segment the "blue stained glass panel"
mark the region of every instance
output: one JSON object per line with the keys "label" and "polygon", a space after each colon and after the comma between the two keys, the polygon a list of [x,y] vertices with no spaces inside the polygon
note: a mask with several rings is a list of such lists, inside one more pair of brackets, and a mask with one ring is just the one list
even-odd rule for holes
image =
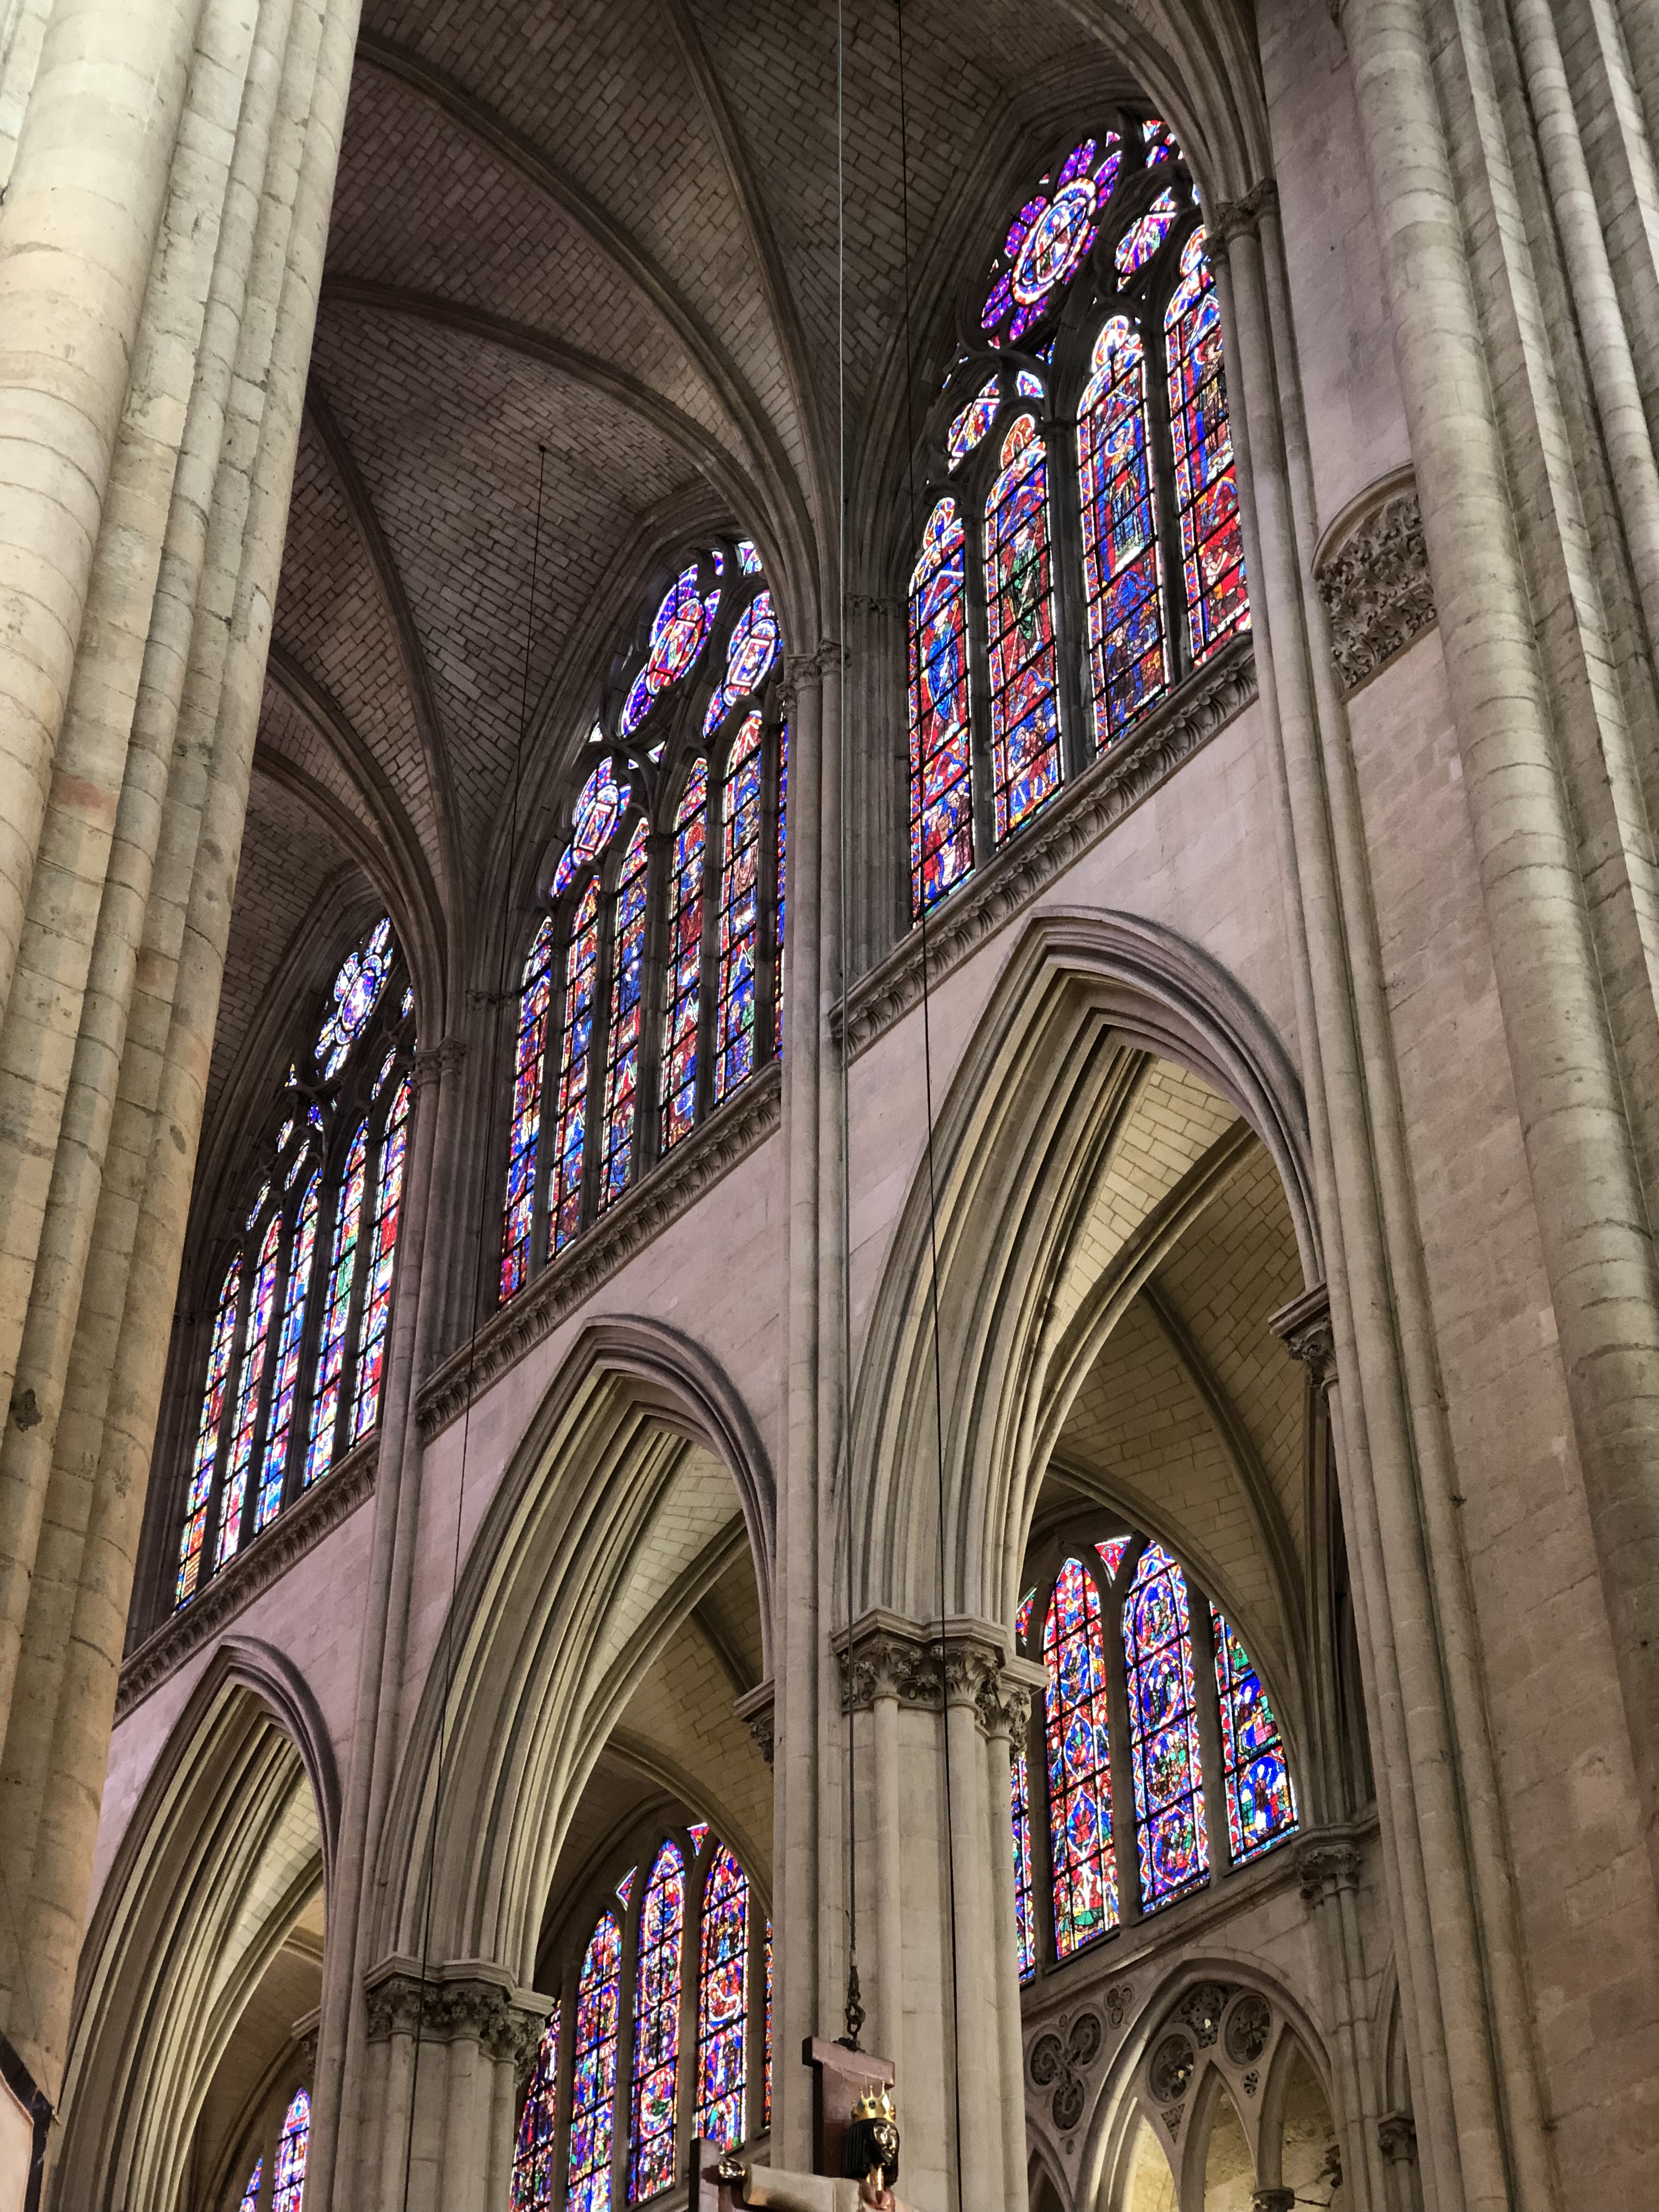
{"label": "blue stained glass panel", "polygon": [[664,1020],[662,1097],[662,1148],[665,1152],[694,1126],[697,1106],[697,1040],[700,1006],[708,778],[706,766],[700,759],[693,767],[676,815],[668,919],[667,1000]]}
{"label": "blue stained glass panel", "polygon": [[1159,194],[1145,213],[1128,228],[1119,243],[1114,258],[1119,275],[1126,279],[1148,263],[1161,246],[1182,210],[1175,191],[1168,190]]}
{"label": "blue stained glass panel", "polygon": [[1139,335],[1125,318],[1114,317],[1103,326],[1093,351],[1091,380],[1079,406],[1078,441],[1094,730],[1097,746],[1103,749],[1164,695],[1170,678],[1164,631],[1161,552],[1157,539],[1146,425],[1144,352]]}
{"label": "blue stained glass panel", "polygon": [[389,1327],[411,1091],[410,1079],[405,1075],[390,1106],[382,1142],[374,1218],[368,1250],[368,1274],[359,1330],[352,1433],[354,1441],[368,1433],[378,1419]]}
{"label": "blue stained glass panel", "polygon": [[1001,471],[992,488],[986,509],[986,557],[991,695],[993,795],[998,843],[1036,813],[1060,788],[1060,761],[1045,450],[1031,416],[1018,416],[1005,439],[1000,457]]}
{"label": "blue stained glass panel", "polygon": [[580,1230],[589,1066],[599,952],[599,885],[592,879],[585,890],[574,919],[567,957],[560,1067],[549,1204],[550,1248],[556,1254]]}
{"label": "blue stained glass panel", "polygon": [[1043,1626],[1043,1659],[1048,1679],[1045,1698],[1054,1914],[1057,1956],[1063,1958],[1119,1923],[1112,1811],[1105,1659],[1098,1589],[1081,1562],[1072,1558],[1060,1569]]}
{"label": "blue stained glass panel", "polygon": [[625,797],[615,781],[609,763],[602,763],[592,774],[578,796],[574,811],[571,842],[559,861],[552,884],[552,896],[557,897],[571,882],[580,868],[599,855],[609,841],[622,815]]}
{"label": "blue stained glass panel", "polygon": [[641,817],[630,838],[617,887],[613,933],[611,999],[605,1076],[600,1172],[600,1206],[602,1211],[620,1196],[629,1180],[633,1160],[635,1125],[647,879],[648,823]]}
{"label": "blue stained glass panel", "polygon": [[287,1282],[256,1511],[256,1533],[274,1517],[282,1502],[299,1377],[307,1293],[313,1269],[319,1205],[320,1177],[313,1176],[299,1208]]}
{"label": "blue stained glass panel", "polygon": [[303,1480],[307,1487],[328,1468],[333,1459],[343,1383],[345,1340],[356,1261],[366,1181],[368,1127],[361,1123],[352,1141],[337,1206],[335,1231],[325,1297],[319,1353],[313,1376],[312,1408]]}
{"label": "blue stained glass panel", "polygon": [[635,1988],[629,2196],[631,2203],[644,2203],[673,2182],[679,2015],[684,1905],[684,1863],[678,1846],[671,1838],[660,1847],[641,1903]]}
{"label": "blue stained glass panel", "polygon": [[947,498],[938,504],[928,521],[919,560],[910,580],[908,700],[910,756],[909,823],[913,915],[936,902],[969,872],[973,863],[971,757],[969,732],[969,665],[964,589],[964,532],[956,502]]}
{"label": "blue stained glass panel", "polygon": [[272,2212],[301,2212],[304,2192],[311,2112],[309,2097],[304,2087],[296,2091],[287,2110],[276,2154],[273,2179]]}
{"label": "blue stained glass panel", "polygon": [[515,1045],[500,1296],[503,1302],[516,1293],[526,1279],[530,1259],[547,1024],[550,1003],[555,939],[551,916],[543,919],[523,967]]}
{"label": "blue stained glass panel", "polygon": [[1279,1727],[1253,1662],[1225,1618],[1212,1605],[1231,1856],[1234,1864],[1245,1863],[1296,1831],[1297,1822],[1293,1787]]}
{"label": "blue stained glass panel", "polygon": [[551,2212],[556,2193],[555,2144],[561,2007],[556,2003],[550,2014],[538,2046],[515,2138],[509,2197],[509,2212]]}
{"label": "blue stained glass panel", "polygon": [[718,605],[718,591],[705,598],[699,593],[696,564],[683,570],[662,600],[653,620],[647,660],[629,691],[622,713],[620,726],[622,736],[629,736],[663,694],[688,672],[699,656]]}
{"label": "blue stained glass panel", "polygon": [[280,1280],[281,1217],[272,1216],[260,1249],[245,1328],[241,1366],[224,1479],[220,1526],[216,1553],[216,1569],[223,1566],[238,1549],[252,1456],[262,1384]]}
{"label": "blue stained glass panel", "polygon": [[991,428],[1000,404],[1000,380],[994,376],[951,422],[946,439],[948,465],[952,471],[982,440]]}
{"label": "blue stained glass panel", "polygon": [[182,1605],[193,1595],[198,1578],[231,1365],[241,1279],[240,1254],[232,1261],[223,1284],[210,1343],[207,1373],[189,1482],[175,1594],[175,1604]]}
{"label": "blue stained glass panel", "polygon": [[746,2045],[748,2008],[748,1880],[732,1853],[723,1845],[714,1854],[705,1883],[699,1967],[698,2039],[695,2133],[732,2149],[745,2140]]}
{"label": "blue stained glass panel", "polygon": [[719,984],[715,1015],[714,1094],[717,1101],[726,1098],[752,1071],[755,1063],[756,982],[762,823],[762,720],[756,712],[744,721],[733,744],[725,779],[719,941]]}
{"label": "blue stained glass panel", "polygon": [[258,2196],[263,2176],[263,2157],[258,2159],[247,2181],[239,2208],[239,2212],[257,2212]]}
{"label": "blue stained glass panel", "polygon": [[336,975],[332,988],[332,1003],[320,1029],[314,1054],[325,1078],[331,1080],[339,1070],[373,1011],[390,966],[394,948],[390,920],[382,917],[362,945],[348,957]]}
{"label": "blue stained glass panel", "polygon": [[1201,1802],[1201,1765],[1185,1577],[1178,1564],[1156,1544],[1147,1544],[1138,1565],[1122,1611],[1142,1901],[1149,1912],[1208,1881],[1208,1860]]}
{"label": "blue stained glass panel", "polygon": [[1220,317],[1200,227],[1194,231],[1182,251],[1179,280],[1164,317],[1171,431],[1175,460],[1176,499],[1193,659],[1200,664],[1229,637],[1249,628],[1249,614],[1243,538],[1228,410]]}
{"label": "blue stained glass panel", "polygon": [[1032,1880],[1028,1767],[1026,1754],[1021,1750],[1011,1760],[1010,1780],[1015,1880],[1016,1923],[1018,1972],[1021,1981],[1028,1980],[1036,1970],[1036,1946]]}
{"label": "blue stained glass panel", "polygon": [[586,1952],[579,1981],[573,2051],[574,2062],[567,2165],[567,2205],[569,2212],[609,2212],[620,1996],[620,1933],[616,1916],[608,1911],[601,1917]]}

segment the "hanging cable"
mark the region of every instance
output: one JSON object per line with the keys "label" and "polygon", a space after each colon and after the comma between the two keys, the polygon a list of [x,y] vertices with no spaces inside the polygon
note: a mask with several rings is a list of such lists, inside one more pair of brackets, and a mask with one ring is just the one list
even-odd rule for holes
{"label": "hanging cable", "polygon": [[[489,1146],[479,1146],[471,1314],[475,1322],[469,1336],[455,1515],[451,1588],[443,1630],[443,1684],[422,1912],[422,1924],[402,2195],[403,2212],[408,2212],[412,2164],[412,2144],[430,1948],[437,1843],[446,1779],[449,1711],[453,1683],[455,1613],[462,1546],[464,1505],[478,1331],[476,1321],[481,1302],[490,1154]],[[508,951],[517,866],[523,768],[528,727],[529,695],[544,507],[547,447],[540,443],[529,592],[526,611],[518,736],[514,756],[501,919],[497,987],[492,997],[489,1068],[499,1060],[501,1018],[508,998]]]}
{"label": "hanging cable", "polygon": [[[949,1944],[953,2112],[952,2142],[957,2212],[963,2205],[960,2046],[955,1863],[948,1686],[946,1484],[943,1437],[943,1397],[939,1327],[938,1243],[927,902],[924,890],[920,903],[921,990],[929,1249],[929,1282],[938,1492],[938,1556],[940,1673],[940,1706]],[[906,479],[910,544],[916,543],[917,507],[915,482],[915,369],[913,353],[908,177],[908,118],[902,0],[894,0],[896,36],[901,167],[901,224],[906,440]]]}

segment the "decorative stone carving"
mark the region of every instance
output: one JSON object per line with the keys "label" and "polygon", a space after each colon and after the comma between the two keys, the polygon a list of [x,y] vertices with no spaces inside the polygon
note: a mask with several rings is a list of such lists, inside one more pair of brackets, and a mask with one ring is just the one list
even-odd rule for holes
{"label": "decorative stone carving", "polygon": [[416,1053],[413,1064],[414,1086],[416,1095],[460,1068],[466,1055],[466,1040],[458,1037],[446,1039],[433,1048]]}
{"label": "decorative stone carving", "polygon": [[200,1588],[197,1595],[137,1647],[120,1671],[116,1705],[118,1723],[199,1650],[214,1640],[242,1611],[352,1514],[374,1492],[378,1460],[378,1437],[371,1433],[283,1511],[239,1553]]}
{"label": "decorative stone carving", "polygon": [[1381,2116],[1377,2124],[1377,2141],[1382,2154],[1391,2160],[1414,2160],[1416,2157],[1416,2141],[1414,2122],[1410,2113],[1403,2111],[1394,2111]]}
{"label": "decorative stone carving", "polygon": [[1334,1340],[1328,1289],[1319,1283],[1269,1317],[1268,1327],[1283,1340],[1291,1354],[1308,1365],[1316,1386],[1328,1392],[1337,1379]]}
{"label": "decorative stone carving", "polygon": [[797,706],[801,684],[811,678],[820,682],[824,675],[841,664],[842,648],[839,640],[823,639],[812,653],[786,653],[779,690],[783,711],[792,714]]}
{"label": "decorative stone carving", "polygon": [[1417,490],[1409,471],[1388,478],[1338,520],[1315,556],[1315,580],[1330,625],[1333,656],[1345,694],[1352,692],[1434,623],[1436,617]]}
{"label": "decorative stone carving", "polygon": [[1253,2069],[1243,2076],[1243,2086],[1247,2096],[1253,2097],[1256,2094],[1260,2078],[1258,2071]]}
{"label": "decorative stone carving", "polygon": [[1115,1984],[1107,1990],[1104,2002],[1108,2023],[1115,2030],[1121,2027],[1133,1999],[1133,1985],[1127,1982]]}
{"label": "decorative stone carving", "polygon": [[1184,2115],[1184,2104],[1176,2103],[1163,2108],[1160,2116],[1172,2137],[1178,2135]]}
{"label": "decorative stone carving", "polygon": [[1002,1634],[989,1624],[965,1619],[946,1621],[944,1633],[878,1607],[855,1622],[850,1640],[843,1630],[836,1640],[842,1713],[870,1709],[878,1698],[890,1698],[908,1706],[939,1709],[944,1702],[972,1705],[982,1732],[991,1733],[994,1726],[1012,1724],[1015,1701],[1029,1697],[1028,1665],[1006,1658]]}
{"label": "decorative stone carving", "polygon": [[1032,2081],[1041,2088],[1055,2083],[1051,2109],[1055,2126],[1062,2134],[1075,2129],[1083,2118],[1087,2101],[1087,2086],[1084,2075],[1103,2046],[1104,2033],[1098,2014],[1086,2009],[1072,2020],[1062,2014],[1058,2033],[1050,2029],[1039,2035],[1032,2046],[1028,2063]]}
{"label": "decorative stone carving", "polygon": [[733,1706],[734,1714],[748,1729],[765,1762],[769,1765],[773,1764],[775,1753],[775,1685],[769,1680],[738,1698]]}
{"label": "decorative stone carving", "polygon": [[757,1074],[623,1195],[612,1210],[554,1259],[526,1289],[494,1316],[435,1372],[418,1394],[418,1415],[422,1439],[429,1442],[500,1376],[529,1352],[624,1264],[772,1133],[780,1121],[781,1073],[775,1061]]}
{"label": "decorative stone carving", "polygon": [[1248,1991],[1239,1997],[1227,2020],[1224,2043],[1228,2057],[1240,2066],[1249,2065],[1261,2056],[1271,2030],[1271,2011],[1267,2001],[1258,1992]]}
{"label": "decorative stone carving", "polygon": [[1224,254],[1237,236],[1258,234],[1262,216],[1278,211],[1277,182],[1270,176],[1261,179],[1238,200],[1219,204],[1206,222],[1206,238],[1214,255]]}
{"label": "decorative stone carving", "polygon": [[1161,2105],[1183,2097],[1196,2069],[1197,2058],[1192,2041],[1185,2033],[1178,2031],[1164,2036],[1154,2047],[1148,2069],[1148,2081],[1152,2095]]}
{"label": "decorative stone carving", "polygon": [[1345,1838],[1313,1836],[1304,1840],[1297,1849],[1297,1864],[1302,1895],[1309,1903],[1316,1903],[1342,1888],[1356,1887],[1363,1862],[1358,1845]]}
{"label": "decorative stone carving", "polygon": [[1231,1993],[1225,1986],[1206,1981],[1197,1984],[1187,1993],[1176,2009],[1176,2017],[1190,2027],[1200,2047],[1212,2047],[1217,2041],[1221,2017]]}
{"label": "decorative stone carving", "polygon": [[538,1999],[526,2002],[502,1982],[481,1974],[444,1969],[422,1975],[417,1965],[408,1961],[381,1970],[365,1993],[368,2033],[372,2042],[403,2034],[435,2044],[471,2039],[491,2061],[510,2060],[518,2075],[526,2074],[533,2063],[545,2024],[546,2008]]}
{"label": "decorative stone carving", "polygon": [[1281,2186],[1259,2187],[1254,2191],[1251,2201],[1252,2212],[1292,2212],[1297,2201],[1295,2191]]}
{"label": "decorative stone carving", "polygon": [[[1032,826],[980,867],[929,915],[927,928],[927,971],[931,990],[1006,921],[1024,909],[1068,866],[1256,698],[1253,646],[1248,635],[1233,641],[1064,789]],[[921,1000],[922,967],[920,933],[913,930],[857,986],[831,1019],[838,1038],[844,1025],[848,1050],[856,1054]]]}

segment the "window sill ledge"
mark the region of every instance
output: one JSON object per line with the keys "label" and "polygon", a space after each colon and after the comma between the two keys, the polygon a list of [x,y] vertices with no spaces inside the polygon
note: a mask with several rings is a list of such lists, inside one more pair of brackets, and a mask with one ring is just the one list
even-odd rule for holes
{"label": "window sill ledge", "polygon": [[283,1510],[202,1589],[188,1605],[173,1613],[132,1652],[119,1673],[115,1715],[117,1724],[356,1510],[374,1492],[378,1461],[378,1431],[372,1432],[341,1457],[325,1474]]}
{"label": "window sill ledge", "polygon": [[416,1407],[423,1443],[451,1424],[495,1381],[547,1337],[558,1324],[773,1132],[781,1119],[781,1070],[773,1060],[657,1164],[601,1218],[586,1228],[524,1289],[491,1317],[435,1371],[419,1393]]}
{"label": "window sill ledge", "polygon": [[[1231,641],[1129,734],[1088,766],[1041,817],[941,902],[927,917],[928,988],[933,988],[1006,921],[1024,909],[1069,866],[1256,698],[1253,638],[1248,634]],[[902,1018],[921,999],[922,933],[914,924],[903,939],[853,988],[843,1017],[849,1055],[855,1056]],[[843,1018],[837,1014],[831,1024],[839,1041]]]}

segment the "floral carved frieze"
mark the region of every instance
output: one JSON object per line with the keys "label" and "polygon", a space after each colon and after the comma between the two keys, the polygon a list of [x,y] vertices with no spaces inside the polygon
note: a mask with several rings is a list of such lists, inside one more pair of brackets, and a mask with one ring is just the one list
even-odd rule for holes
{"label": "floral carved frieze", "polygon": [[945,1703],[972,1705],[981,1730],[989,1735],[1012,1729],[1029,1717],[1030,1689],[1027,1663],[1009,1659],[1001,1632],[990,1624],[965,1619],[946,1621],[943,1631],[878,1608],[866,1614],[836,1640],[842,1712],[869,1710],[879,1700],[890,1698],[902,1705],[939,1709]]}
{"label": "floral carved frieze", "polygon": [[1315,580],[1330,626],[1333,655],[1344,692],[1351,693],[1432,625],[1436,618],[1417,489],[1409,470],[1384,479],[1338,518],[1315,555]]}
{"label": "floral carved frieze", "polygon": [[534,2060],[546,2020],[546,2002],[483,1974],[446,1969],[423,1974],[416,1961],[390,1962],[373,1977],[365,1994],[368,2034],[372,2042],[404,2035],[437,2044],[471,2039],[491,2060],[511,2060],[518,2075],[526,2074]]}

